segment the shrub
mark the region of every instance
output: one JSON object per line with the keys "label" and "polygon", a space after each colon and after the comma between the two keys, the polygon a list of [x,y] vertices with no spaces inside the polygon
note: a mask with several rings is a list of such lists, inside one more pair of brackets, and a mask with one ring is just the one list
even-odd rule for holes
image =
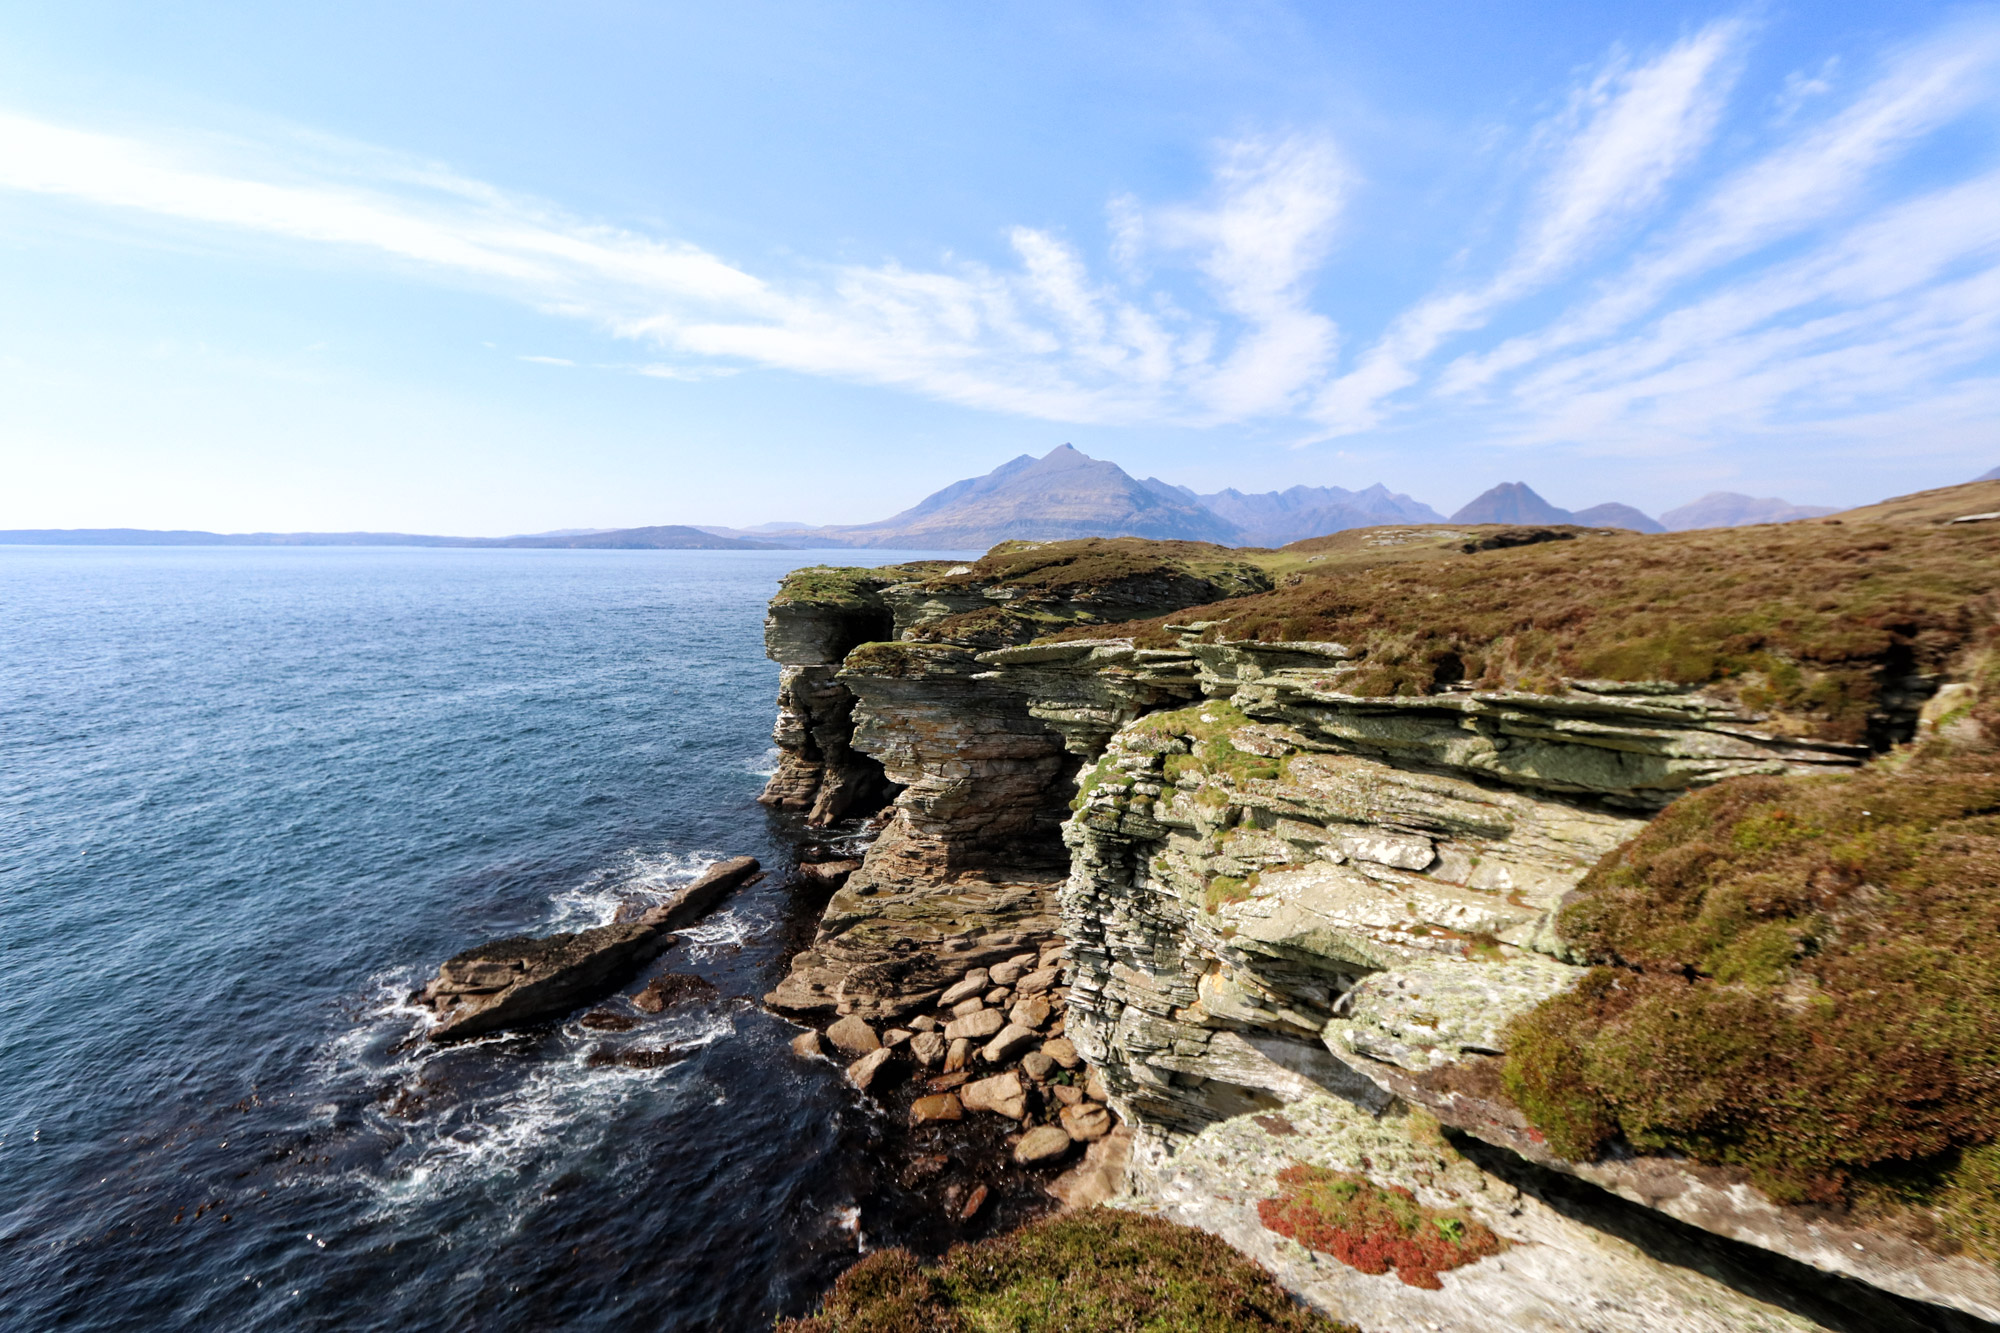
{"label": "shrub", "polygon": [[1508,1038],[1502,1083],[1559,1155],[1585,1161],[1618,1138],[1639,1151],[1684,1153],[1704,1162],[1740,1166],[1771,1196],[1785,1202],[1934,1201],[1959,1240],[1994,1256],[2000,1165],[1989,1146],[2000,1140],[2000,763],[1987,751],[1936,746],[1839,776],[1738,779],[1681,799],[1593,869],[1557,922],[1562,935],[1598,965],[1579,987],[1514,1021]]}
{"label": "shrub", "polygon": [[1262,1270],[1214,1236],[1164,1220],[1098,1207],[1034,1222],[1008,1235],[954,1248],[933,1266],[926,1266],[898,1248],[869,1255],[841,1276],[815,1316],[778,1324],[785,1333],[1118,1333],[1140,1330],[1155,1333],[1357,1333],[1300,1307]]}

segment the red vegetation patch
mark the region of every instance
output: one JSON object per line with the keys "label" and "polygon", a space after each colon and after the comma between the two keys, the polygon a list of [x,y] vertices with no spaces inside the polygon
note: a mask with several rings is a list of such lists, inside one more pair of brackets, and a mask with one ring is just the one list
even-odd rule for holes
{"label": "red vegetation patch", "polygon": [[1296,1163],[1279,1174],[1278,1183],[1286,1189],[1276,1198],[1259,1201],[1258,1212],[1264,1226],[1309,1248],[1329,1254],[1365,1274],[1380,1275],[1394,1268],[1401,1282],[1418,1288],[1441,1289],[1439,1273],[1499,1253],[1503,1242],[1488,1229],[1461,1212],[1431,1209],[1419,1203],[1408,1189],[1377,1186],[1362,1176]]}

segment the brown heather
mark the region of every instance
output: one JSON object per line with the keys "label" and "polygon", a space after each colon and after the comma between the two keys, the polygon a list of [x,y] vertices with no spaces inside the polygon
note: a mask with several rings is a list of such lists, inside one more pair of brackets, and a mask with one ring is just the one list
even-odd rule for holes
{"label": "brown heather", "polygon": [[1565,679],[1669,682],[1718,688],[1754,708],[1784,715],[1801,730],[1829,739],[1864,740],[1885,683],[1913,672],[1937,671],[1994,621],[2000,580],[2000,525],[1902,526],[1822,522],[1659,535],[1589,532],[1531,545],[1464,553],[1468,529],[1400,529],[1400,544],[1386,544],[1382,529],[1343,533],[1256,556],[1287,577],[1275,590],[1118,627],[1144,646],[1171,647],[1180,637],[1170,626],[1209,621],[1203,640],[1336,641],[1362,654],[1341,688],[1362,696],[1420,696],[1460,682],[1486,689],[1560,690]]}
{"label": "brown heather", "polygon": [[861,1260],[838,1280],[816,1315],[778,1324],[783,1333],[1310,1333],[1356,1333],[1350,1325],[1338,1324],[1299,1307],[1265,1272],[1214,1236],[1163,1220],[1098,1207],[1035,1222],[1010,1234],[955,1248],[930,1267],[902,1249],[881,1250]]}
{"label": "brown heather", "polygon": [[1559,919],[1561,933],[1597,965],[1580,987],[1515,1021],[1502,1074],[1508,1092],[1561,1156],[1587,1161],[1613,1142],[1746,1169],[1753,1182],[1781,1201],[1925,1208],[1945,1240],[2000,1258],[2000,1056],[2000,754],[1985,746],[1931,743],[1845,775],[1738,779],[1681,799],[1591,872]]}

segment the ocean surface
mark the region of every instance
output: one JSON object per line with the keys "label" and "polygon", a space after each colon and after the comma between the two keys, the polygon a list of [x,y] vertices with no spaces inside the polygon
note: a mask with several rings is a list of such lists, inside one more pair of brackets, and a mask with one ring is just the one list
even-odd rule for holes
{"label": "ocean surface", "polygon": [[[761,655],[763,605],[785,570],[841,556],[826,552],[0,547],[0,1320],[8,1329],[767,1329],[776,1313],[800,1313],[862,1247],[902,1240],[926,1225],[868,1153],[882,1119],[828,1065],[791,1056],[793,1029],[756,1003],[809,932],[819,905],[785,886],[801,829],[753,803],[768,770],[777,669]],[[714,985],[629,1033],[591,1032],[577,1023],[443,1050],[425,1047],[409,996],[449,954],[491,937],[600,925],[626,900],[659,895],[720,856],[756,854],[771,873],[690,932],[662,963]],[[867,552],[869,564],[938,553]]]}

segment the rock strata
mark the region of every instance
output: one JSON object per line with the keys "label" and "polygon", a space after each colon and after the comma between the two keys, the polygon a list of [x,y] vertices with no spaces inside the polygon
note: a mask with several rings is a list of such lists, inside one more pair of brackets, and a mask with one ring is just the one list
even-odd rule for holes
{"label": "rock strata", "polygon": [[461,1040],[557,1018],[614,992],[674,941],[670,931],[698,921],[723,895],[759,871],[755,858],[742,857],[717,863],[665,901],[641,913],[636,920],[546,937],[516,937],[479,946],[448,959],[417,998],[438,1016],[428,1040],[439,1042]]}

